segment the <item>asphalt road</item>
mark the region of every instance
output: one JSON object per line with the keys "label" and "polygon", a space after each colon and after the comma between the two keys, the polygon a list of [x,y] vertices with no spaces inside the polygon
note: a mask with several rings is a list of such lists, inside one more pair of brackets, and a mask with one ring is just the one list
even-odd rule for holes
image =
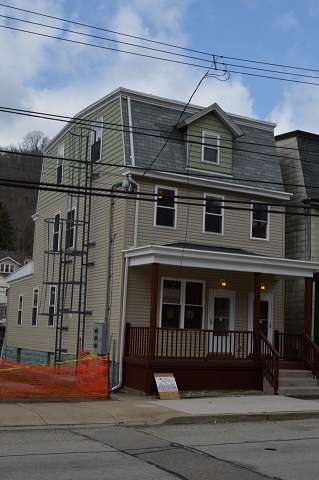
{"label": "asphalt road", "polygon": [[101,427],[51,429],[23,429],[0,430],[0,480],[25,480],[29,478],[33,480],[49,480],[116,479],[163,480],[177,479],[202,480],[208,479],[229,480],[259,480],[272,478],[286,480],[310,480],[319,479],[319,420],[310,420],[270,422],[223,423],[194,425],[138,427],[105,426]]}

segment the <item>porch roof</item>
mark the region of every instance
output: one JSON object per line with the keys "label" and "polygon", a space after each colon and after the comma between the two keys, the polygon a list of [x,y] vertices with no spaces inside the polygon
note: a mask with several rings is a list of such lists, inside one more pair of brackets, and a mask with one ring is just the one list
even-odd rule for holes
{"label": "porch roof", "polygon": [[319,270],[319,263],[282,258],[264,256],[241,249],[185,243],[178,243],[159,245],[150,245],[128,249],[123,252],[129,263],[129,266],[140,266],[155,263],[167,265],[231,271],[271,274],[281,277],[313,277],[314,272]]}

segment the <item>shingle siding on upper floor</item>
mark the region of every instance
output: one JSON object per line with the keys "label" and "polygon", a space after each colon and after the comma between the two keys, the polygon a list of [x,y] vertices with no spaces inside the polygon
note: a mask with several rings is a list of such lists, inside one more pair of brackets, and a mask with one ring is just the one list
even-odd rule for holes
{"label": "shingle siding on upper floor", "polygon": [[[147,168],[182,173],[186,173],[187,143],[187,128],[174,131],[176,124],[181,121],[181,110],[144,102],[131,98],[131,106],[133,129],[135,163],[137,167]],[[277,191],[284,191],[281,180],[281,173],[275,145],[273,130],[249,126],[241,123],[240,128],[244,131],[244,135],[234,140],[233,144],[232,165],[232,176],[228,178],[224,176],[220,177],[223,181],[260,188],[273,189]],[[122,97],[123,121],[125,126],[124,141],[126,158],[129,159],[131,154],[129,140],[127,99]],[[188,111],[182,115],[183,120],[192,116]],[[172,138],[165,144],[167,139],[173,131]],[[214,178],[219,177],[215,173]],[[207,172],[203,172],[206,177]]]}
{"label": "shingle siding on upper floor", "polygon": [[299,151],[307,194],[307,198],[319,198],[319,188],[316,186],[319,186],[319,136],[308,137],[299,135],[297,138]]}

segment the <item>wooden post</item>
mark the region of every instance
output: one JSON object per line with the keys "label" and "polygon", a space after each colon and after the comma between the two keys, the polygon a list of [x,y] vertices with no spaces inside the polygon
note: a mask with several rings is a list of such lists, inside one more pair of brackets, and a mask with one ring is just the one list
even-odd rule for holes
{"label": "wooden post", "polygon": [[309,277],[305,277],[305,289],[304,306],[305,328],[305,333],[310,337],[311,337],[312,325],[312,305],[313,283],[313,278]]}
{"label": "wooden post", "polygon": [[159,264],[153,262],[152,267],[151,292],[151,298],[150,321],[150,325],[149,348],[149,359],[151,360],[155,359],[156,334],[157,314],[158,298],[159,276]]}
{"label": "wooden post", "polygon": [[259,361],[261,356],[260,330],[260,301],[261,279],[261,273],[255,273],[254,294],[254,311],[253,315],[254,335],[254,354],[255,360]]}

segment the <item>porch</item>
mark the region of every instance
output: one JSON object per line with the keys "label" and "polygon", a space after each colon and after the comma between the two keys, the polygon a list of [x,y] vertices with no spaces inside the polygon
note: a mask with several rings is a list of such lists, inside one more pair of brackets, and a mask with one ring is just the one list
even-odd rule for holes
{"label": "porch", "polygon": [[[277,393],[280,354],[275,347],[271,324],[282,325],[282,310],[283,298],[276,288],[284,278],[305,277],[304,317],[306,334],[311,337],[313,270],[319,265],[308,262],[259,256],[238,250],[203,246],[172,244],[171,245],[142,247],[124,251],[126,261],[124,287],[122,330],[125,334],[123,362],[123,385],[149,395],[156,391],[154,373],[173,373],[180,391],[205,390],[262,390],[264,375]],[[277,317],[266,318],[267,332],[266,337],[261,327],[262,275],[273,281],[269,296],[277,303]],[[144,314],[137,317],[134,308],[126,308],[134,299],[136,307],[136,285],[143,286],[143,308],[138,310]],[[216,278],[224,278],[225,271],[230,281],[225,290],[216,289]],[[206,280],[206,286],[196,287],[196,276],[193,272],[197,272],[197,278]],[[235,292],[242,301],[235,314]],[[178,276],[167,274],[168,270],[178,267]],[[127,296],[129,271],[133,277]],[[187,280],[183,280],[183,268],[187,268]],[[130,321],[126,320],[127,310]],[[192,300],[187,301],[187,294]],[[221,300],[227,298],[227,303]]]}
{"label": "porch", "polygon": [[180,391],[221,390],[263,390],[264,376],[273,388],[274,395],[278,394],[279,369],[306,369],[312,372],[313,376],[319,380],[319,348],[305,332],[298,334],[286,334],[276,331],[273,346],[261,332],[260,341],[256,352],[255,332],[249,331],[234,331],[190,330],[155,328],[155,346],[151,334],[151,329],[147,327],[136,327],[126,324],[124,364],[124,386],[151,395],[156,391],[154,373],[173,373]]}

